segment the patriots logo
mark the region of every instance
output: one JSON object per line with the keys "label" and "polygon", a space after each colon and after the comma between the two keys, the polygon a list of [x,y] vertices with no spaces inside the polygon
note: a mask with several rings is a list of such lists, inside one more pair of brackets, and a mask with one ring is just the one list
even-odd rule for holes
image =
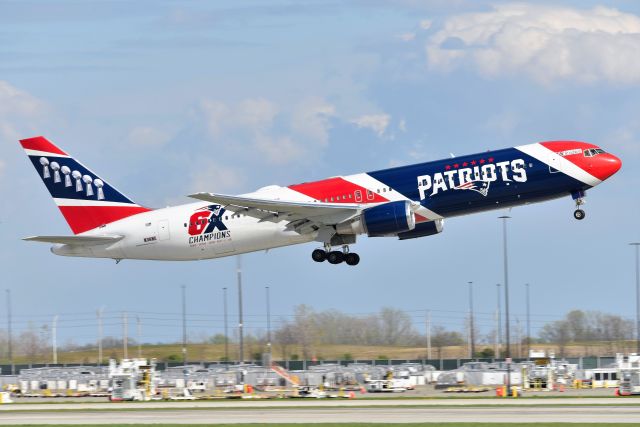
{"label": "patriots logo", "polygon": [[456,190],[470,190],[475,191],[486,197],[488,193],[490,185],[490,181],[475,180],[477,181],[472,181],[464,183],[453,188]]}

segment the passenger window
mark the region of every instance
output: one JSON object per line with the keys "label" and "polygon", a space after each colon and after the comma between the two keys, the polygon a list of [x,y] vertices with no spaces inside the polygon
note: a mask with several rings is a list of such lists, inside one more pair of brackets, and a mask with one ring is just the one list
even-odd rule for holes
{"label": "passenger window", "polygon": [[386,188],[383,188],[383,192],[386,192]]}
{"label": "passenger window", "polygon": [[188,226],[187,223],[184,223],[184,227],[187,227]]}

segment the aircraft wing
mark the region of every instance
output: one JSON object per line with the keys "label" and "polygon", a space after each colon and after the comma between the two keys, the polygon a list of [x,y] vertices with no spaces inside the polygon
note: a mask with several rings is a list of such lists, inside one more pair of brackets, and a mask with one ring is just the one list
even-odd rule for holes
{"label": "aircraft wing", "polygon": [[64,244],[82,246],[88,246],[112,243],[114,243],[122,239],[125,236],[117,235],[85,236],[80,235],[73,236],[34,236],[23,238],[24,241],[32,241],[49,243]]}
{"label": "aircraft wing", "polygon": [[280,222],[284,220],[288,221],[290,228],[301,234],[316,231],[324,227],[334,225],[354,217],[362,211],[362,207],[357,204],[310,202],[299,202],[254,198],[208,193],[197,193],[188,196],[196,199],[245,210],[245,214],[266,221]]}

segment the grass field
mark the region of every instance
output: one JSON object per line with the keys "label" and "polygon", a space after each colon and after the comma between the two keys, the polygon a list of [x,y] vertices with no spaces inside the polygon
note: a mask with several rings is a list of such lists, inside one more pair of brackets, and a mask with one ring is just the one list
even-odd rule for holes
{"label": "grass field", "polygon": [[[393,424],[371,423],[327,423],[315,424],[314,422],[313,426],[324,427],[380,427],[384,426],[389,427],[414,427],[418,426],[433,427],[441,426],[452,427],[513,427],[514,425],[518,427],[543,427],[566,426],[575,426],[575,423],[524,423],[520,424],[504,423],[403,423]],[[206,427],[279,427],[309,425],[302,423],[288,423],[286,424],[193,424],[191,426]],[[142,426],[165,427],[181,427],[190,426],[189,424],[109,424],[109,426],[116,427],[138,427]],[[629,426],[640,425],[640,423],[636,424],[589,423],[589,427]],[[63,424],[57,425],[48,424],[48,426],[59,427],[75,427],[78,425],[67,425]],[[30,425],[19,425],[23,427]]]}
{"label": "grass field", "polygon": [[[341,360],[350,355],[353,359],[377,359],[385,357],[392,359],[419,359],[425,357],[425,349],[421,347],[373,346],[338,345],[324,345],[317,348],[314,354],[318,360]],[[203,360],[211,361],[216,360],[222,360],[224,356],[224,344],[188,344],[188,359],[196,361]],[[154,358],[159,361],[176,360],[181,361],[181,345],[175,344],[164,344],[160,345],[142,345],[142,357]],[[97,350],[84,351],[58,352],[58,363],[97,363]],[[50,355],[48,354],[29,357],[24,355],[17,355],[13,357],[16,364],[39,363],[51,363]],[[112,349],[104,349],[104,360],[111,358],[123,358],[123,348],[114,348]],[[245,352],[248,357],[255,353],[259,353],[264,350],[262,346],[256,345],[245,345]],[[443,354],[443,358],[449,358],[463,351],[460,347],[449,347]],[[279,347],[274,345],[273,350],[274,358],[278,360],[283,359]],[[137,346],[129,346],[129,356],[137,355]],[[229,351],[230,355],[237,355],[236,345],[230,345]],[[288,353],[302,355],[301,349],[291,348]],[[0,360],[0,363],[6,363],[6,360]]]}
{"label": "grass field", "polygon": [[[425,347],[418,347],[338,345],[323,345],[315,347],[313,353],[318,360],[342,360],[346,358],[364,360],[389,358],[390,359],[420,359],[425,358]],[[222,360],[224,356],[224,344],[188,344],[188,359],[194,361],[207,360],[205,361]],[[181,360],[181,344],[159,344],[157,345],[142,345],[142,357],[154,358],[160,361]],[[589,343],[588,345],[578,343],[566,347],[565,354],[570,357],[597,354],[613,354],[608,344]],[[58,352],[58,363],[97,363],[97,349],[90,350]],[[14,356],[14,362],[18,364],[41,363],[51,363],[49,351],[44,354],[28,356],[18,354]],[[467,358],[467,349],[463,346],[450,346],[442,349],[441,358],[446,359]],[[104,349],[104,359],[123,358],[123,349],[119,347]],[[247,342],[245,346],[245,354],[249,357],[254,354],[260,354],[264,349],[262,345]],[[273,356],[275,360],[284,360],[281,349],[278,345],[273,345]],[[302,349],[292,346],[288,350],[289,355],[293,354],[302,355]],[[555,346],[546,344],[535,347],[553,351],[559,350]],[[229,351],[232,356],[237,354],[236,346],[231,343]],[[129,349],[129,355],[137,355],[137,347],[132,345]],[[438,354],[434,348],[433,357],[438,359]],[[0,365],[8,360],[0,359]]]}

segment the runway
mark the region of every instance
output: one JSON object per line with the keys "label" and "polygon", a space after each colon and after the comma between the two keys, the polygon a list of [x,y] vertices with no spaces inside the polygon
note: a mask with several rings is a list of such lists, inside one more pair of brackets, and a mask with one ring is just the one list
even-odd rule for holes
{"label": "runway", "polygon": [[333,423],[360,422],[383,423],[465,422],[508,423],[543,422],[604,423],[638,423],[640,419],[640,399],[524,399],[514,400],[480,399],[388,400],[314,401],[198,402],[153,402],[138,404],[95,403],[91,404],[33,404],[5,405],[0,407],[0,425],[15,424],[101,424],[126,423],[134,424],[155,423],[192,424],[243,423]]}

